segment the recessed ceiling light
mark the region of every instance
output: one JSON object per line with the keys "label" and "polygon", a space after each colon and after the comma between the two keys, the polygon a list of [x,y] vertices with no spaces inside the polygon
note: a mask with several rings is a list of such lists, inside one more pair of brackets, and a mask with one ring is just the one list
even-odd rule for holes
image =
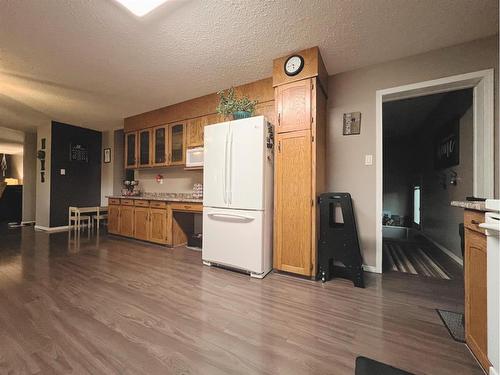
{"label": "recessed ceiling light", "polygon": [[137,16],[141,17],[145,15],[164,3],[169,0],[116,0],[130,11]]}

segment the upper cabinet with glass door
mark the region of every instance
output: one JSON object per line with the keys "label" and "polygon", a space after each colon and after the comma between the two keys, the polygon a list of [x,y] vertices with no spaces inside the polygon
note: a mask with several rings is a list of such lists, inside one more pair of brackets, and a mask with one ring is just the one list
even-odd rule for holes
{"label": "upper cabinet with glass door", "polygon": [[125,133],[125,168],[137,168],[137,132],[131,132],[129,133]]}
{"label": "upper cabinet with glass door", "polygon": [[164,166],[168,164],[168,125],[163,125],[165,126],[160,126],[153,129],[153,158],[152,156],[153,162],[153,166]]}
{"label": "upper cabinet with glass door", "polygon": [[169,165],[181,165],[185,164],[185,146],[186,140],[185,127],[183,123],[179,123],[175,124],[171,124],[169,127]]}
{"label": "upper cabinet with glass door", "polygon": [[139,131],[139,150],[138,152],[139,156],[138,167],[147,167],[152,165],[152,155],[151,148],[152,144],[151,129],[147,129]]}

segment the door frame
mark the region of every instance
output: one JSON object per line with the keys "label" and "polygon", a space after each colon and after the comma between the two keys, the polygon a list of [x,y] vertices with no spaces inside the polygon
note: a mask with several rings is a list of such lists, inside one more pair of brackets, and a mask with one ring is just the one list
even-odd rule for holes
{"label": "door frame", "polygon": [[376,221],[376,259],[375,272],[382,273],[382,239],[383,189],[383,103],[386,102],[464,89],[473,88],[473,132],[474,136],[473,145],[473,195],[489,198],[494,198],[494,68],[479,71],[395,87],[376,91]]}

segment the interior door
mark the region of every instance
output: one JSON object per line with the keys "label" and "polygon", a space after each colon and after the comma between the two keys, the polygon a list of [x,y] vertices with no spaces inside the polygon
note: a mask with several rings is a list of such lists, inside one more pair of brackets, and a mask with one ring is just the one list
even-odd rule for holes
{"label": "interior door", "polygon": [[227,175],[227,154],[229,122],[206,126],[204,130],[204,171],[203,175],[204,183],[204,193],[203,202],[204,206],[217,207],[227,207],[227,197],[226,193],[227,183],[226,179]]}
{"label": "interior door", "polygon": [[311,246],[312,218],[312,210],[313,200],[311,182],[312,178],[311,161],[311,131],[299,131],[297,132],[277,134],[277,147],[275,175],[275,242],[274,267],[280,270],[310,276],[312,271],[311,264],[312,251]]}
{"label": "interior door", "polygon": [[310,129],[312,117],[311,112],[311,103],[312,81],[311,79],[306,79],[279,86],[277,88],[277,102],[278,122],[277,133]]}
{"label": "interior door", "polygon": [[145,240],[149,240],[149,227],[150,223],[149,218],[149,207],[135,207],[134,212],[134,237],[138,239]]}
{"label": "interior door", "polygon": [[229,126],[228,153],[228,168],[229,174],[227,179],[228,183],[227,192],[228,207],[236,209],[249,209],[260,210],[264,209],[264,175],[266,159],[266,147],[265,143],[266,125],[264,118],[260,116],[236,121],[232,121]]}

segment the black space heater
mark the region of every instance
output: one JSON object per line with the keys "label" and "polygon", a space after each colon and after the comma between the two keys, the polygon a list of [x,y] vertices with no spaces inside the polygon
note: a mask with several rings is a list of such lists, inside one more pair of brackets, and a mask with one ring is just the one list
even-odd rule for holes
{"label": "black space heater", "polygon": [[325,193],[320,195],[319,201],[320,211],[320,235],[318,247],[318,258],[319,264],[317,278],[325,282],[334,277],[350,278],[356,287],[364,288],[364,281],[361,256],[353,208],[350,193]]}

